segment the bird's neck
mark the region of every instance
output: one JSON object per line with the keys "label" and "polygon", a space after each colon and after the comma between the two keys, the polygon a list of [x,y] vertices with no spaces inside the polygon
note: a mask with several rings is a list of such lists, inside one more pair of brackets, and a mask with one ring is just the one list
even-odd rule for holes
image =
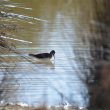
{"label": "bird's neck", "polygon": [[50,53],[50,57],[51,59],[53,55]]}

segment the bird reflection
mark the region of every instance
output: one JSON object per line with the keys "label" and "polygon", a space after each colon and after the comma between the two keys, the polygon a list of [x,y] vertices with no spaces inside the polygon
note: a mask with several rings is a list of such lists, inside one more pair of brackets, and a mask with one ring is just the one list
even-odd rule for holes
{"label": "bird reflection", "polygon": [[34,64],[38,64],[43,66],[46,67],[53,69],[55,69],[55,61],[53,61],[49,59],[44,59],[46,60],[42,59],[44,60],[36,60],[32,63]]}

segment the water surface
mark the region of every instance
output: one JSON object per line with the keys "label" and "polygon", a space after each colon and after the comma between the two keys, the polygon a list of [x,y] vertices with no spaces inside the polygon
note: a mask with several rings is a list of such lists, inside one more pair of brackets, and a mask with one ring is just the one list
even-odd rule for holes
{"label": "water surface", "polygon": [[[83,72],[89,70],[83,70],[82,61],[81,59],[86,58],[90,58],[89,47],[88,38],[91,38],[90,31],[90,25],[93,23],[94,11],[92,0],[82,0],[84,1],[76,0],[33,0],[29,1],[25,0],[10,0],[2,3],[2,7],[8,8],[8,13],[5,12],[5,10],[2,10],[2,14],[9,16],[1,19],[0,23],[10,24],[10,23],[16,26],[16,28],[14,31],[8,30],[4,30],[7,31],[7,36],[31,42],[33,43],[18,41],[13,41],[16,45],[17,49],[16,50],[21,54],[17,54],[9,53],[8,54],[2,53],[0,55],[6,60],[3,60],[0,67],[2,71],[0,72],[1,88],[2,86],[1,93],[2,91],[1,97],[1,101],[6,102],[11,102],[16,103],[21,102],[26,103],[30,105],[37,105],[42,103],[46,103],[48,105],[59,105],[67,103],[80,107],[84,107],[88,106],[88,90],[86,86],[79,77]],[[49,52],[52,50],[56,50],[55,60],[47,61],[37,61],[33,58],[29,57],[28,54],[31,53]],[[86,63],[89,63],[87,59]]]}

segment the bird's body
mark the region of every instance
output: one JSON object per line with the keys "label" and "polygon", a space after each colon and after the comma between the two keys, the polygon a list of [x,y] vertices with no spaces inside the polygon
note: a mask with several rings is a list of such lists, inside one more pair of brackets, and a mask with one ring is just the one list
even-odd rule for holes
{"label": "bird's body", "polygon": [[53,58],[51,57],[53,56],[48,53],[43,53],[39,54],[29,54],[29,56],[30,56],[41,59],[46,58]]}
{"label": "bird's body", "polygon": [[50,53],[46,53],[34,54],[30,54],[28,55],[36,58],[39,59],[51,59],[53,55],[54,56],[55,55],[55,51],[53,49]]}

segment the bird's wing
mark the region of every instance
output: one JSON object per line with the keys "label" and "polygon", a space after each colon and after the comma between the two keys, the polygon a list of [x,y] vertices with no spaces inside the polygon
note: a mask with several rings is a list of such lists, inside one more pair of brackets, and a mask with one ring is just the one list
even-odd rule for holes
{"label": "bird's wing", "polygon": [[48,53],[43,53],[39,54],[34,55],[38,58],[46,58],[50,57],[50,54]]}

